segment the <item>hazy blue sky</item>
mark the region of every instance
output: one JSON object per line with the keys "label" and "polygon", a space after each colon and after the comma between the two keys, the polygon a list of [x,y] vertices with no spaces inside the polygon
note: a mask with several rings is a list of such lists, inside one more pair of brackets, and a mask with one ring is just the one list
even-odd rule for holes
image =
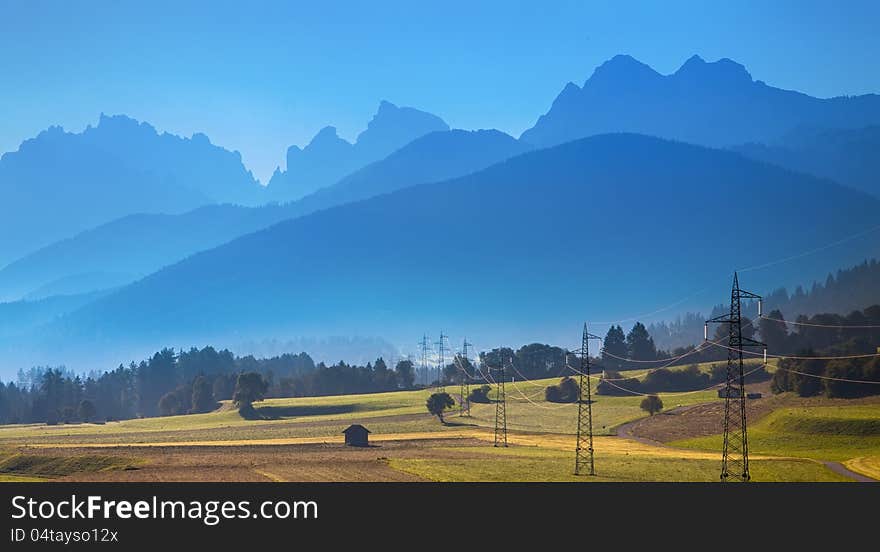
{"label": "hazy blue sky", "polygon": [[823,97],[880,91],[880,2],[791,0],[710,2],[702,1],[588,2],[444,1],[278,2],[240,2],[0,1],[0,152],[12,150],[24,139],[55,123],[76,131],[96,122],[99,113],[124,113],[183,136],[202,130],[216,143],[242,152],[246,164],[263,180],[282,162],[288,144],[304,145],[320,127],[333,123],[348,140],[362,130],[382,99],[431,111],[459,128],[497,128],[517,136],[543,112],[568,80],[581,84],[598,64],[617,53],[628,53],[667,74],[696,52],[709,61],[726,56],[745,64],[757,80]]}

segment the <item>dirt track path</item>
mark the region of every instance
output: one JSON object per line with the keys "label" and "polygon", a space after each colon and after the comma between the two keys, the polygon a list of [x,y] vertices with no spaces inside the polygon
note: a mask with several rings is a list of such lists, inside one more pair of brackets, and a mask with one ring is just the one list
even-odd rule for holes
{"label": "dirt track path", "polygon": [[826,467],[839,474],[853,479],[860,482],[877,482],[879,481],[867,476],[850,470],[840,463],[831,461],[821,461]]}

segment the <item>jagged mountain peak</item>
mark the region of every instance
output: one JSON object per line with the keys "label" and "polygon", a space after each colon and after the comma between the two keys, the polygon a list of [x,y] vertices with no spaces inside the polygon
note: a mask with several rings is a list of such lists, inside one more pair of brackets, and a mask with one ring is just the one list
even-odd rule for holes
{"label": "jagged mountain peak", "polygon": [[596,84],[597,82],[614,81],[651,78],[656,78],[660,77],[659,73],[646,64],[639,61],[629,55],[619,54],[597,67],[591,77],[587,80],[587,84]]}
{"label": "jagged mountain peak", "polygon": [[719,82],[725,84],[736,81],[740,81],[746,83],[751,83],[753,80],[751,75],[743,65],[728,58],[722,58],[714,62],[708,62],[696,54],[691,57],[674,73],[673,77],[684,78],[695,78],[703,80],[704,82],[709,81]]}

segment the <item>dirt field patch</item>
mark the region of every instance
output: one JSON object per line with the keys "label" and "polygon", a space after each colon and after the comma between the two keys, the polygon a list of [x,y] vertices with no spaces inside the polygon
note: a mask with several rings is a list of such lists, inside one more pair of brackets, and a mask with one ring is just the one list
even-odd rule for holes
{"label": "dirt field patch", "polygon": [[[724,403],[720,401],[670,410],[626,425],[620,428],[619,434],[656,441],[662,443],[721,434],[723,430],[722,423],[724,412]],[[747,418],[750,424],[758,421],[778,408],[834,406],[838,404],[852,405],[880,403],[880,397],[868,397],[861,399],[829,399],[822,397],[814,397],[804,398],[788,393],[780,395],[769,395],[765,393],[763,398],[747,401]]]}
{"label": "dirt field patch", "polygon": [[468,438],[451,439],[418,439],[383,442],[367,448],[347,447],[341,444],[202,446],[97,447],[93,446],[83,447],[40,448],[28,447],[28,455],[32,457],[42,456],[53,462],[73,461],[78,458],[97,455],[115,458],[120,465],[133,465],[135,469],[75,473],[53,479],[63,481],[253,481],[258,482],[303,481],[421,481],[419,477],[388,467],[388,458],[474,458],[473,452],[457,452],[456,448],[464,446],[485,446],[482,442]]}

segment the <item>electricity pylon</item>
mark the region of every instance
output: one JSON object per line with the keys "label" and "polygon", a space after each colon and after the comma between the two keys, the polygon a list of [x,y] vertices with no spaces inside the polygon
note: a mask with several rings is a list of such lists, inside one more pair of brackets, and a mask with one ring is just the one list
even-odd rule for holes
{"label": "electricity pylon", "polygon": [[460,359],[461,369],[461,377],[459,394],[460,396],[460,409],[459,416],[470,416],[469,385],[469,380],[470,376],[467,371],[470,364],[468,354],[468,347],[472,345],[465,338],[463,343],[462,354]]}
{"label": "electricity pylon", "polygon": [[443,372],[445,368],[445,339],[448,338],[441,330],[439,341],[435,344],[438,345],[439,358],[438,361],[439,362],[437,372],[438,380],[437,378],[438,385],[437,392],[445,392],[445,387],[443,384]]}
{"label": "electricity pylon", "polygon": [[423,382],[426,389],[429,383],[428,379],[428,349],[429,341],[427,335],[423,335],[423,337],[419,344],[421,348],[421,366],[422,370]]}
{"label": "electricity pylon", "polygon": [[590,374],[591,366],[589,354],[589,339],[602,339],[589,333],[585,322],[583,330],[582,345],[580,352],[580,362],[578,408],[576,451],[574,475],[581,475],[585,473],[591,476],[595,476],[592,419],[592,407]]}
{"label": "electricity pylon", "polygon": [[750,478],[748,455],[748,447],[746,409],[746,397],[743,367],[743,346],[766,346],[765,344],[743,336],[742,331],[741,300],[745,298],[762,300],[761,296],[739,289],[738,277],[735,272],[733,282],[729,314],[720,316],[706,321],[704,337],[708,341],[708,323],[728,324],[729,331],[728,344],[728,358],[723,429],[722,469],[720,477],[722,481],[732,480],[747,482]]}
{"label": "electricity pylon", "polygon": [[495,419],[494,442],[494,447],[507,447],[506,401],[504,359],[499,350],[500,366],[497,371],[499,376],[496,382],[496,390],[497,388]]}

